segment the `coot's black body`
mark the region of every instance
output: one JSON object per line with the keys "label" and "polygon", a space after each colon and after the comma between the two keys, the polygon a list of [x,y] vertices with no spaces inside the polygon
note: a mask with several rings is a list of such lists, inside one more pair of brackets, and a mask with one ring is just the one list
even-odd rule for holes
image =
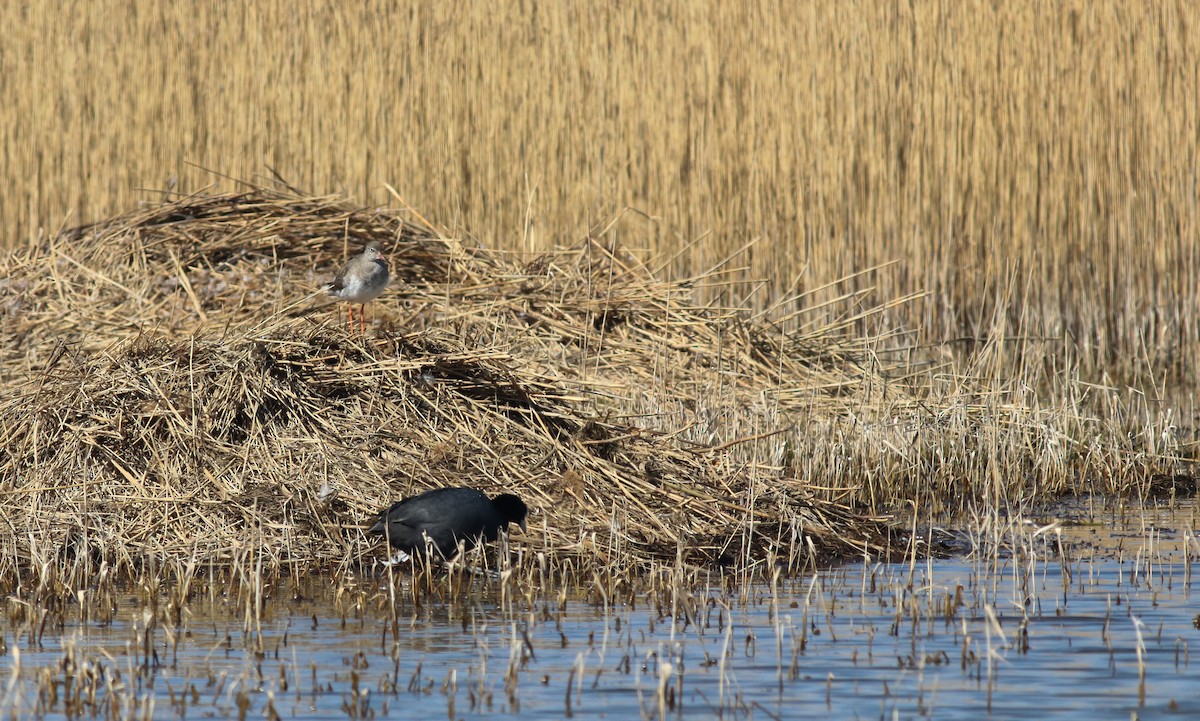
{"label": "coot's black body", "polygon": [[381,513],[367,532],[386,536],[391,546],[410,556],[423,556],[428,542],[434,553],[447,560],[456,553],[460,540],[466,550],[474,547],[481,538],[491,542],[497,538],[501,529],[506,529],[509,523],[517,523],[524,531],[527,506],[516,495],[502,494],[491,500],[479,490],[462,487],[436,489],[399,501]]}

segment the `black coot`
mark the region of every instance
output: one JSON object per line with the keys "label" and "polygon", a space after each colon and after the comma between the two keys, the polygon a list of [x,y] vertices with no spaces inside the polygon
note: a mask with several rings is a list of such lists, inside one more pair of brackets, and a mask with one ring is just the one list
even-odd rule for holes
{"label": "black coot", "polygon": [[435,553],[447,559],[455,555],[460,540],[466,550],[474,547],[481,537],[489,541],[495,540],[502,529],[512,522],[526,530],[527,505],[513,494],[502,494],[491,500],[479,490],[463,487],[435,489],[400,501],[383,511],[369,529],[368,533],[386,535],[391,546],[410,556],[424,556],[427,540]]}

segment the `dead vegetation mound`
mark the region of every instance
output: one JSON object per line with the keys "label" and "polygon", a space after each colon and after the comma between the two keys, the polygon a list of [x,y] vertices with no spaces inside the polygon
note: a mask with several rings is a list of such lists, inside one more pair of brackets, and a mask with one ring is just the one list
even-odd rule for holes
{"label": "dead vegetation mound", "polygon": [[[740,311],[694,304],[688,282],[663,282],[634,257],[593,240],[521,265],[393,214],[355,208],[343,200],[256,189],[244,193],[183,198],[58,235],[39,248],[5,258],[0,275],[0,424],[5,452],[0,460],[0,513],[13,532],[1,542],[3,558],[34,562],[49,558],[120,566],[151,558],[199,558],[222,564],[260,553],[272,565],[341,563],[382,555],[382,544],[361,534],[365,518],[400,497],[445,484],[519,493],[532,508],[528,533],[517,539],[528,550],[604,564],[680,558],[692,563],[745,563],[775,551],[792,562],[887,548],[886,525],[809,491],[810,479],[799,478],[779,430],[853,404],[882,380],[853,362],[860,350],[839,325],[788,334]],[[343,325],[340,306],[328,306],[317,291],[345,259],[373,239],[382,243],[396,281],[367,311],[375,323],[364,338]]]}

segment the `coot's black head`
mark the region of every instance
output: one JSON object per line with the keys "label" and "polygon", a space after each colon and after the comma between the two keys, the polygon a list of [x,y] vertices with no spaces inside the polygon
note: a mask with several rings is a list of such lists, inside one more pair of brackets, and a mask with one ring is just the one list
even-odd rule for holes
{"label": "coot's black head", "polygon": [[494,507],[505,523],[517,523],[523,531],[527,531],[526,518],[528,511],[526,504],[516,495],[506,493],[494,497],[492,501]]}

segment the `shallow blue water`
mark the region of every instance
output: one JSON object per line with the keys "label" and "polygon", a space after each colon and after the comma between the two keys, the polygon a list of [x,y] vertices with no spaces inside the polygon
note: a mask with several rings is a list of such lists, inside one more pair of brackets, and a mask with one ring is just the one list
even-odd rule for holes
{"label": "shallow blue water", "polygon": [[[899,565],[849,565],[734,593],[719,579],[672,610],[643,604],[595,605],[569,598],[561,613],[557,596],[524,608],[479,601],[405,610],[394,634],[381,603],[342,620],[328,602],[275,603],[271,616],[249,632],[238,606],[185,616],[184,630],[156,629],[150,646],[159,663],[143,665],[141,611],[130,607],[127,619],[109,624],[77,623],[43,634],[40,647],[8,635],[8,655],[0,664],[0,711],[29,717],[66,718],[62,701],[88,672],[106,680],[82,717],[227,718],[506,718],[798,718],[977,719],[990,713],[993,718],[1200,718],[1200,609],[1184,561],[1148,566],[1132,557],[1061,564],[1008,559],[986,567],[961,560]],[[46,679],[55,679],[56,699],[46,698]],[[385,579],[369,579],[373,598]],[[1139,683],[1139,648],[1145,683]],[[18,653],[21,673],[11,675]]]}

